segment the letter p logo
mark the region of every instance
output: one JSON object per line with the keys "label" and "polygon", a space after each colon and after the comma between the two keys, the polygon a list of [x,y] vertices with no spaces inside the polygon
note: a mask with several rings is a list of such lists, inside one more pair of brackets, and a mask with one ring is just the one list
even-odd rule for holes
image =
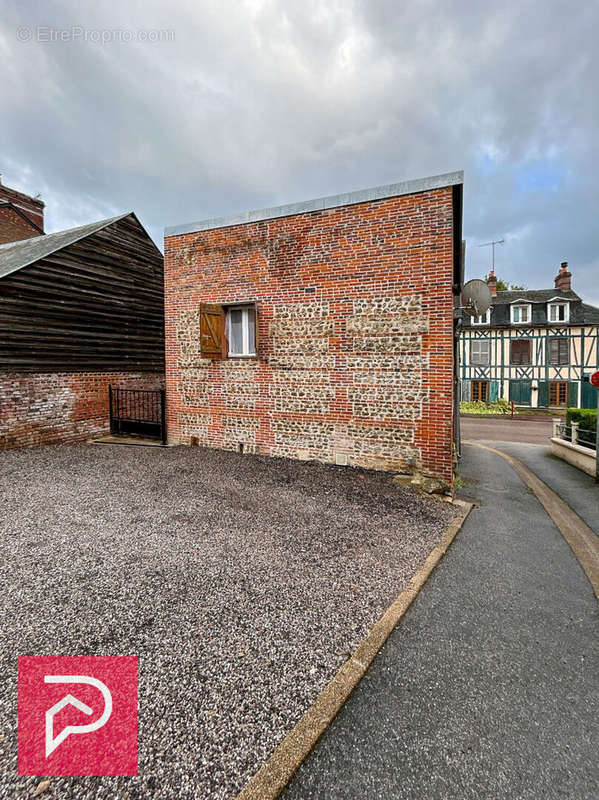
{"label": "letter p logo", "polygon": [[71,734],[78,734],[89,733],[97,730],[106,724],[112,713],[112,697],[106,685],[99,680],[90,676],[76,675],[45,675],[44,679],[45,683],[56,683],[89,684],[99,689],[102,694],[104,702],[104,709],[102,715],[95,721],[86,725],[68,725],[55,737],[53,736],[55,715],[68,705],[72,705],[89,716],[93,714],[93,710],[69,693],[45,712],[46,721],[45,752],[47,757]]}
{"label": "letter p logo", "polygon": [[137,657],[20,657],[19,662],[19,685],[18,724],[19,738],[18,771],[20,775],[137,775]]}

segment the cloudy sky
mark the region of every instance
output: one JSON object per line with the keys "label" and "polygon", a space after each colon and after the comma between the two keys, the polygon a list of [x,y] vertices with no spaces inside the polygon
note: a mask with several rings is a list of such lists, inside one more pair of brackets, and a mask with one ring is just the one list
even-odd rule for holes
{"label": "cloudy sky", "polygon": [[599,74],[596,39],[599,22],[598,1],[526,0],[490,3],[459,0],[155,0],[92,3],[4,0],[0,31],[1,82],[0,167],[4,184],[43,196],[48,232],[133,209],[160,245],[164,226],[461,169],[465,170],[464,234],[467,241],[467,274],[473,278],[487,272],[491,251],[476,246],[492,239],[506,239],[496,254],[496,272],[506,280],[537,288],[551,286],[560,261],[569,260],[574,286],[588,301],[599,304],[599,200],[596,143],[599,126]]}

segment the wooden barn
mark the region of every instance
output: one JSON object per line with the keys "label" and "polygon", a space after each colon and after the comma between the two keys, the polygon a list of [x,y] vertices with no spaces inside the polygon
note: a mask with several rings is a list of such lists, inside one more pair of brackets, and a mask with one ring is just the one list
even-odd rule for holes
{"label": "wooden barn", "polygon": [[164,312],[162,255],[133,212],[80,227],[0,245],[0,449],[82,440],[109,431],[109,386],[122,389],[161,390],[164,383]]}

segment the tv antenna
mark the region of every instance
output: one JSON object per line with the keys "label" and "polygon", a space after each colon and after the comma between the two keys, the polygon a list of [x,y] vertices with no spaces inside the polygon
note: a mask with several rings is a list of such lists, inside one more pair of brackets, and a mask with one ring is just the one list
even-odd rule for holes
{"label": "tv antenna", "polygon": [[504,244],[504,239],[499,240],[495,240],[490,242],[477,245],[479,247],[483,247],[492,246],[492,269],[494,273],[495,265],[495,246]]}

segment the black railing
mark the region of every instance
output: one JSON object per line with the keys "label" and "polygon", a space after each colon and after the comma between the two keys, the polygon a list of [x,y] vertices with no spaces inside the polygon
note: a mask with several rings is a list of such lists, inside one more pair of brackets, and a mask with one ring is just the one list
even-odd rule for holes
{"label": "black railing", "polygon": [[596,435],[595,431],[582,430],[577,427],[568,426],[565,422],[555,423],[555,434],[557,437],[590,449],[595,449],[596,445]]}
{"label": "black railing", "polygon": [[157,439],[166,445],[165,390],[148,390],[126,389],[109,386],[110,426],[111,435],[131,435]]}

